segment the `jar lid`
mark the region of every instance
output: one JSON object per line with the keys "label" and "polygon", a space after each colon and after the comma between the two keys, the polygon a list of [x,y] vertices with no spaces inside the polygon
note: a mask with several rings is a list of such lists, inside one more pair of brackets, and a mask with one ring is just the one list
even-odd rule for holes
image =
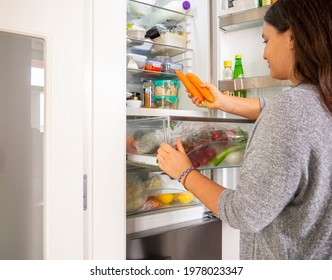
{"label": "jar lid", "polygon": [[229,60],[225,60],[224,63],[224,67],[232,67],[232,62]]}

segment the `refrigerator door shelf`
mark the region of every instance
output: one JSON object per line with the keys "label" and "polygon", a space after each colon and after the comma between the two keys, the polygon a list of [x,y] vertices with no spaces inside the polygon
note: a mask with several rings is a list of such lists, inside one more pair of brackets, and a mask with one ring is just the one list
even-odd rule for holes
{"label": "refrigerator door shelf", "polygon": [[288,80],[280,80],[274,79],[270,76],[261,76],[259,77],[253,77],[243,78],[232,80],[219,80],[218,83],[218,87],[220,91],[232,90],[251,89],[269,88],[278,87],[284,87],[291,86],[291,82]]}
{"label": "refrigerator door shelf", "polygon": [[265,7],[261,7],[254,9],[247,10],[219,17],[219,27],[223,30],[229,32],[241,30],[250,28],[262,25],[264,15],[265,15],[270,6],[263,6]]}

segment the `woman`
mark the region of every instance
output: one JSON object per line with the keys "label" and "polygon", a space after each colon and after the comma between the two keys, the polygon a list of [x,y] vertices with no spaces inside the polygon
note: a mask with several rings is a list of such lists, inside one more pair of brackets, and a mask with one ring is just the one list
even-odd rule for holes
{"label": "woman", "polygon": [[[264,19],[262,36],[265,44],[264,57],[269,64],[270,74],[273,78],[290,80],[294,86],[272,99],[266,104],[258,99],[246,100],[224,96],[211,84],[204,84],[214,95],[215,101],[211,103],[205,101],[204,106],[238,114],[254,119],[258,117],[248,143],[237,190],[226,189],[212,181],[196,170],[188,169],[192,164],[185,153],[180,138],[177,142],[177,150],[165,143],[160,146],[157,156],[160,168],[172,177],[177,179],[181,176],[181,183],[224,221],[241,231],[241,259],[332,259],[332,87],[332,1],[328,0],[315,1],[309,0],[278,0],[268,11]],[[197,106],[203,106],[195,97],[189,95]]]}

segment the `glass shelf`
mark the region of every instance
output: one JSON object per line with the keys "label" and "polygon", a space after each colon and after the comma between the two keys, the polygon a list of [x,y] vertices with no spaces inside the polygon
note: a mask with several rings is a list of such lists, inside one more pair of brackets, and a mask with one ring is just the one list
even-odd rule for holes
{"label": "glass shelf", "polygon": [[191,118],[208,118],[208,111],[204,110],[194,110],[181,110],[169,109],[147,108],[135,108],[127,107],[126,112],[127,110],[127,117],[154,117],[165,116],[169,116],[172,118],[188,117]]}
{"label": "glass shelf", "polygon": [[270,7],[270,4],[269,6],[265,6],[254,9],[247,10],[219,17],[219,27],[223,30],[229,32],[241,30],[250,28],[258,26],[261,26],[263,22],[263,19],[267,11]]}
{"label": "glass shelf", "polygon": [[129,20],[134,20],[147,18],[154,12],[158,10],[163,10],[168,12],[177,14],[182,15],[185,17],[193,17],[193,15],[187,13],[183,13],[165,8],[160,6],[150,4],[135,0],[129,0],[129,4],[133,5],[136,5],[136,7],[137,7],[141,6],[142,7],[135,11],[135,6],[134,7],[130,7],[130,5],[127,13],[127,16]]}
{"label": "glass shelf", "polygon": [[127,81],[130,81],[130,83],[137,84],[142,82],[147,79],[152,80],[178,80],[177,76],[175,74],[171,73],[159,72],[151,71],[140,69],[132,69],[128,68],[127,71]]}
{"label": "glass shelf", "polygon": [[291,86],[291,82],[288,80],[278,80],[274,79],[269,76],[261,76],[259,77],[252,77],[240,79],[230,80],[225,81],[223,80],[219,80],[218,83],[218,87],[220,91],[232,90],[249,89],[266,88]]}
{"label": "glass shelf", "polygon": [[128,52],[147,56],[148,58],[152,58],[159,55],[160,56],[169,56],[171,57],[183,54],[189,51],[193,51],[192,49],[184,48],[179,47],[165,44],[157,43],[150,40],[142,40],[129,37],[127,37],[127,48]]}

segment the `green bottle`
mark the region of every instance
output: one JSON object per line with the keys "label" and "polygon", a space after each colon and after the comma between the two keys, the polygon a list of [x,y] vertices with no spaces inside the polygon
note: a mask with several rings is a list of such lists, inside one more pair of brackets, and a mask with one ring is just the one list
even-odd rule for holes
{"label": "green bottle", "polygon": [[[244,78],[244,73],[242,63],[242,55],[238,55],[240,54],[236,55],[235,56],[235,60],[234,75],[234,79]],[[247,91],[245,90],[235,90],[234,92],[234,96],[237,96],[245,98],[246,96]]]}

